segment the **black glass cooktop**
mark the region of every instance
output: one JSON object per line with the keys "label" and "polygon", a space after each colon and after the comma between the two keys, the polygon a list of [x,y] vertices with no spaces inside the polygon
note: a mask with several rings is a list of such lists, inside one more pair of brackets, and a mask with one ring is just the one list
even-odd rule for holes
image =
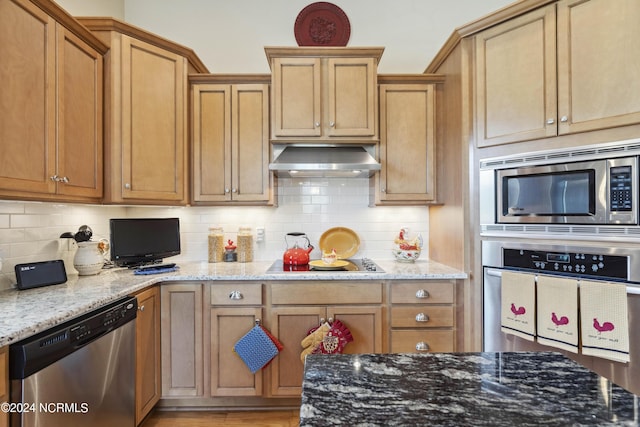
{"label": "black glass cooktop", "polygon": [[344,271],[355,272],[363,272],[367,273],[376,272],[384,273],[384,270],[374,262],[366,257],[361,259],[346,259],[347,265],[336,269],[316,269],[310,265],[285,265],[282,260],[277,260],[271,265],[267,271],[267,273],[296,272],[309,272],[307,271],[328,272]]}

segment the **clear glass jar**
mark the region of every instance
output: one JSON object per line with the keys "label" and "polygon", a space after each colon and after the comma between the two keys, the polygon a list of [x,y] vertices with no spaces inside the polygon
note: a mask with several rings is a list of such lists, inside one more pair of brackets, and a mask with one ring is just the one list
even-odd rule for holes
{"label": "clear glass jar", "polygon": [[222,262],[223,260],[225,250],[224,235],[223,227],[217,226],[209,228],[208,245],[208,261],[212,263],[218,262]]}
{"label": "clear glass jar", "polygon": [[237,240],[237,256],[238,262],[253,262],[253,236],[251,227],[247,226],[241,226],[238,231]]}

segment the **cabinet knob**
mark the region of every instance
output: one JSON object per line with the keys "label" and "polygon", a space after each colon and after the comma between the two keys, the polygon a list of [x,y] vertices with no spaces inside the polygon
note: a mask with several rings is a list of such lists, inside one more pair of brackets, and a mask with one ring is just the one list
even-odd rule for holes
{"label": "cabinet knob", "polygon": [[560,120],[560,121],[564,123],[564,122],[568,122],[568,117],[566,116],[562,116]]}
{"label": "cabinet knob", "polygon": [[61,177],[57,175],[54,175],[50,177],[50,180],[55,182],[62,183],[67,183],[70,181],[68,177],[64,176],[65,177]]}
{"label": "cabinet knob", "polygon": [[549,124],[550,125],[555,123],[555,119],[553,118],[549,118],[548,120],[547,118],[546,124]]}
{"label": "cabinet knob", "polygon": [[234,290],[236,291],[232,291],[229,295],[229,299],[232,300],[241,300],[243,299],[243,295],[240,291]]}
{"label": "cabinet knob", "polygon": [[138,307],[139,311],[141,311],[141,312],[145,310],[145,306],[143,305],[142,305]]}
{"label": "cabinet knob", "polygon": [[237,189],[235,188],[233,188],[232,191],[232,193],[237,193]]}
{"label": "cabinet knob", "polygon": [[333,121],[331,121],[329,125],[331,126],[329,127],[335,127],[335,122]]}
{"label": "cabinet knob", "polygon": [[224,191],[225,193],[229,193],[230,191],[230,189],[229,188],[225,188]]}
{"label": "cabinet knob", "polygon": [[384,193],[386,193],[386,188],[381,188],[381,192]]}
{"label": "cabinet knob", "polygon": [[427,343],[423,342],[418,342],[415,347],[417,351],[429,351],[429,347]]}
{"label": "cabinet knob", "polygon": [[54,175],[50,177],[50,180],[54,182],[57,182],[59,178],[57,175]]}
{"label": "cabinet knob", "polygon": [[429,320],[429,316],[423,313],[418,313],[415,318],[416,322],[428,322]]}
{"label": "cabinet knob", "polygon": [[320,123],[319,122],[315,122],[315,127],[319,127],[320,125]]}
{"label": "cabinet knob", "polygon": [[131,189],[131,184],[129,183],[125,183],[124,186],[125,189]]}
{"label": "cabinet knob", "polygon": [[430,295],[429,295],[428,291],[424,290],[425,289],[421,289],[416,292],[416,298],[420,299],[424,299],[429,298]]}
{"label": "cabinet knob", "polygon": [[58,182],[67,183],[69,183],[69,178],[66,176],[59,178]]}

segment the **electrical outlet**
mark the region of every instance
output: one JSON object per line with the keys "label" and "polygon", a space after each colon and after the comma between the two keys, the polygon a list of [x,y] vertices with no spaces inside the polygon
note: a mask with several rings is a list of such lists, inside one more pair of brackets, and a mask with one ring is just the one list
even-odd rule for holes
{"label": "electrical outlet", "polygon": [[265,228],[263,227],[256,227],[256,242],[263,242],[265,237]]}

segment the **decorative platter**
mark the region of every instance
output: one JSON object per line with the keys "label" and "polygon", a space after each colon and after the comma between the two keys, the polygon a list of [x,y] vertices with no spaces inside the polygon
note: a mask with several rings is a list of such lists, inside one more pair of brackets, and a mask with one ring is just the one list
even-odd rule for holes
{"label": "decorative platter", "polygon": [[335,227],[325,231],[321,236],[319,240],[319,246],[322,252],[331,252],[334,248],[338,259],[345,259],[350,257],[357,253],[360,245],[360,240],[356,232],[346,227]]}
{"label": "decorative platter", "polygon": [[297,16],[294,27],[294,32],[296,40],[299,46],[346,46],[350,37],[350,24],[347,16],[342,9],[332,3],[326,2],[316,2],[308,5]]}
{"label": "decorative platter", "polygon": [[349,265],[349,262],[341,260],[338,260],[330,264],[328,264],[321,260],[314,260],[309,262],[309,264],[313,269],[318,270],[342,270],[345,266]]}

